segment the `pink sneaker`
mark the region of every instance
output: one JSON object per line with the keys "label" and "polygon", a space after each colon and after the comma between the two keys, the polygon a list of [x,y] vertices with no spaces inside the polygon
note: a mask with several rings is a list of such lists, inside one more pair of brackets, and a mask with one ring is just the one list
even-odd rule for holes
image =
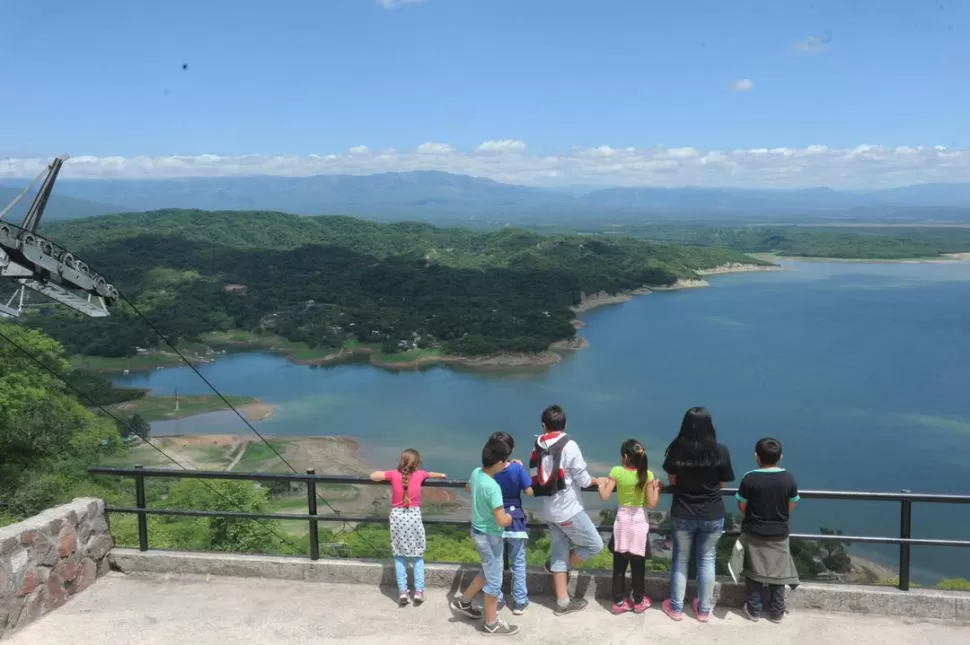
{"label": "pink sneaker", "polygon": [[649,596],[645,596],[639,603],[636,603],[633,607],[633,611],[638,614],[642,613],[651,607],[652,602]]}
{"label": "pink sneaker", "polygon": [[702,613],[699,609],[699,599],[695,598],[693,601],[693,609],[695,613],[696,617],[699,622],[706,623],[710,620],[710,613],[706,612]]}
{"label": "pink sneaker", "polygon": [[613,604],[611,610],[614,615],[619,615],[634,610],[634,606],[629,599],[625,599],[621,602]]}
{"label": "pink sneaker", "polygon": [[675,621],[681,621],[683,618],[683,612],[680,612],[673,610],[670,599],[665,599],[662,604],[662,609],[665,614],[670,618]]}

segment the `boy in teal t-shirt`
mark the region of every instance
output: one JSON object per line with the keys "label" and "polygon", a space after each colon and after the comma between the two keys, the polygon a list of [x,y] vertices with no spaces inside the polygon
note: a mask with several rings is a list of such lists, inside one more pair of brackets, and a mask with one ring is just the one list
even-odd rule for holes
{"label": "boy in teal t-shirt", "polygon": [[503,441],[490,439],[482,449],[482,467],[474,470],[469,479],[469,489],[471,496],[471,537],[480,557],[482,569],[462,595],[454,600],[451,605],[452,609],[468,617],[483,618],[483,612],[472,606],[472,600],[481,591],[485,592],[484,611],[484,631],[489,634],[511,635],[518,633],[518,627],[499,619],[497,614],[503,578],[504,527],[512,523],[512,517],[504,510],[501,488],[494,478],[494,474],[506,468],[511,453],[508,444]]}
{"label": "boy in teal t-shirt", "polygon": [[495,480],[493,476],[481,468],[476,468],[472,473],[469,479],[469,485],[472,495],[471,522],[472,528],[482,533],[490,535],[504,535],[504,528],[498,524],[494,510],[499,507],[503,507],[503,500],[500,486]]}

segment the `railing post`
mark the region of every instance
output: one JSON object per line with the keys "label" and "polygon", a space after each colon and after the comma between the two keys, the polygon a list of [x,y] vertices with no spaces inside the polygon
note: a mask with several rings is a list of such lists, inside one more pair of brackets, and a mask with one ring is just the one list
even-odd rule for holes
{"label": "railing post", "polygon": [[145,481],[145,477],[142,472],[143,466],[139,464],[134,467],[136,471],[135,478],[136,507],[141,510],[138,514],[137,519],[139,546],[140,551],[145,552],[149,549],[148,540],[147,516],[143,511],[147,507],[146,500]]}
{"label": "railing post", "polygon": [[[313,479],[307,479],[307,490],[308,514],[312,517],[309,521],[310,560],[319,560],[319,545],[318,522],[315,518],[318,512],[317,505],[317,500],[316,481]],[[315,475],[315,469],[309,467],[305,473],[311,476]]]}
{"label": "railing post", "polygon": [[[911,562],[911,545],[907,543],[900,544],[899,555],[899,589],[905,591],[910,590]],[[901,500],[900,527],[900,539],[905,540],[911,539],[912,517],[912,500],[904,499]],[[901,491],[904,494],[910,494],[910,490],[905,489]]]}

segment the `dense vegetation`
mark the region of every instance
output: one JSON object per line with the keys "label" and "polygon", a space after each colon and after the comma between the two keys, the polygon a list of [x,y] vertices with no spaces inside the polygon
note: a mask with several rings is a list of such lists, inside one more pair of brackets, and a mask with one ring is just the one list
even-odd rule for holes
{"label": "dense vegetation", "polygon": [[[570,306],[579,302],[582,293],[622,291],[648,285],[666,285],[694,275],[694,270],[736,261],[754,261],[738,252],[713,248],[689,247],[631,239],[595,239],[572,235],[543,236],[515,229],[484,233],[412,223],[381,224],[345,217],[301,217],[276,213],[161,211],[150,213],[107,216],[49,226],[44,233],[65,244],[114,282],[170,339],[186,341],[210,331],[243,330],[270,333],[317,348],[341,348],[352,342],[377,346],[385,353],[427,348],[460,355],[544,351],[552,342],[573,336]],[[108,320],[87,320],[60,308],[47,308],[29,320],[62,342],[73,355],[128,356],[159,341],[152,331],[121,305]]]}
{"label": "dense vegetation", "polygon": [[650,240],[707,247],[727,248],[749,253],[775,253],[782,256],[851,259],[908,259],[937,257],[944,253],[970,252],[970,229],[966,228],[775,226],[738,226],[700,225],[682,226],[626,222],[615,227],[607,227],[601,222],[577,221],[560,227],[582,232],[604,234],[608,231]]}
{"label": "dense vegetation", "polygon": [[92,487],[84,470],[103,455],[122,450],[120,435],[113,422],[96,417],[80,403],[65,382],[76,379],[58,343],[38,332],[15,324],[0,323],[0,333],[24,349],[47,369],[42,369],[6,340],[0,339],[0,473],[0,498],[5,506],[0,512],[15,516],[29,515],[71,496],[80,496]]}

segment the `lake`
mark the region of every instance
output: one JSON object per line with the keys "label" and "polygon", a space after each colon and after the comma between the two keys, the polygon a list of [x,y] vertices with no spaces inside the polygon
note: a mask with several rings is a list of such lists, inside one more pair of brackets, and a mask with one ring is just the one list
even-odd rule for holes
{"label": "lake", "polygon": [[[257,426],[262,433],[280,435],[340,434],[361,439],[363,457],[377,467],[394,467],[400,450],[411,445],[422,452],[426,466],[463,479],[478,462],[481,444],[492,431],[502,429],[515,435],[524,458],[544,405],[558,402],[566,408],[570,433],[577,438],[595,474],[605,474],[616,461],[620,442],[631,435],[645,442],[653,470],[659,470],[665,445],[676,433],[684,410],[696,404],[711,408],[720,439],[730,447],[738,476],[753,466],[753,445],[761,436],[774,435],[785,444],[785,465],[795,473],[802,489],[828,489],[970,493],[970,263],[783,262],[786,271],[715,276],[709,288],[651,294],[582,314],[589,346],[542,373],[465,372],[442,367],[395,373],[358,363],[312,369],[269,354],[236,354],[199,368],[224,394],[254,395],[277,407],[275,415]],[[805,502],[794,513],[795,530],[814,533],[822,525],[857,535],[894,535],[899,529],[898,504]],[[970,506],[914,508],[914,537],[970,539]],[[915,549],[914,579],[921,580],[970,575],[970,553],[963,549]],[[116,379],[119,384],[150,388],[158,394],[202,394],[210,391],[189,369],[169,369]],[[230,413],[217,413],[152,425],[154,433],[249,433],[241,421]],[[858,552],[893,565],[896,550],[858,546]]]}

